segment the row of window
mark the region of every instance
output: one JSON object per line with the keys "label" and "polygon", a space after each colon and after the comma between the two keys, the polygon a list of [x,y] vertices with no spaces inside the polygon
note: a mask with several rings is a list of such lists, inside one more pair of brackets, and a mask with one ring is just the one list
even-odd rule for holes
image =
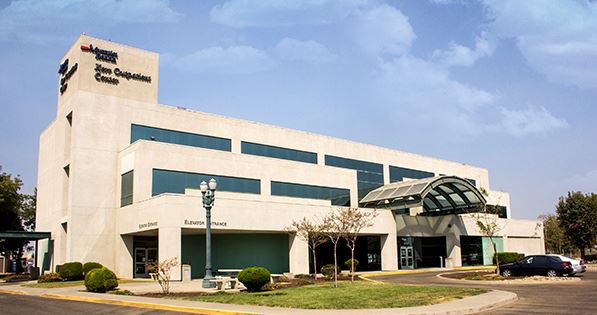
{"label": "row of window", "polygon": [[357,174],[357,182],[358,196],[359,200],[366,196],[370,191],[384,185],[383,166],[382,164],[352,159],[329,155],[325,155],[325,163],[326,165],[356,170]]}
{"label": "row of window", "polygon": [[218,190],[232,192],[260,194],[260,180],[256,179],[243,178],[205,174],[167,170],[157,169],[153,169],[152,180],[152,196],[158,195],[164,193],[177,193],[184,194],[186,188],[191,188],[198,189],[201,182],[204,181],[208,182],[212,178],[216,179],[218,186]]}

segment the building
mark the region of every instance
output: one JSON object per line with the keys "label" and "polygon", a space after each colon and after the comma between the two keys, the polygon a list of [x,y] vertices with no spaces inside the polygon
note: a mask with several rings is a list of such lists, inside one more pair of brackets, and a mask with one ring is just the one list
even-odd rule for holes
{"label": "building", "polygon": [[[538,222],[510,219],[509,194],[489,190],[488,170],[479,167],[248,121],[158,104],[158,54],[87,36],[81,35],[59,63],[57,117],[40,136],[37,229],[51,232],[51,241],[40,241],[39,263],[47,271],[67,261],[97,261],[111,268],[122,278],[146,277],[145,261],[177,257],[191,268],[193,277],[203,277],[205,260],[205,215],[198,188],[200,182],[214,177],[218,182],[217,198],[212,214],[214,270],[262,265],[274,272],[308,273],[310,267],[308,245],[285,230],[293,220],[323,216],[335,206],[360,206],[366,211],[379,210],[373,226],[364,230],[357,249],[361,270],[391,270],[446,265],[491,264],[492,250],[487,238],[481,236],[469,212],[487,204],[499,206],[499,223],[503,228],[497,241],[499,250],[522,252],[528,254],[544,253],[542,227]],[[318,266],[329,261],[329,252],[325,246],[320,249]],[[479,191],[480,187],[490,192],[486,199]],[[179,280],[182,274],[177,268],[172,277]]]}

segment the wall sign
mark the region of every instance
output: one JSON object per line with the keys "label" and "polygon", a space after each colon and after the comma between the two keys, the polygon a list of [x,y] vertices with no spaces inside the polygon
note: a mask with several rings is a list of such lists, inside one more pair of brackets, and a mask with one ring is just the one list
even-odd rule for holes
{"label": "wall sign", "polygon": [[78,68],[78,63],[75,63],[68,71],[69,59],[66,59],[60,66],[58,72],[61,76],[60,81],[60,94],[62,95],[66,90],[68,86],[68,82],[70,78],[74,75]]}
{"label": "wall sign", "polygon": [[158,226],[158,222],[146,222],[148,223],[143,223],[138,225],[138,228],[141,229],[153,227],[157,227]]}
{"label": "wall sign", "polygon": [[[203,226],[205,226],[205,221],[201,220],[197,221],[195,220],[191,220],[185,219],[184,221],[184,225]],[[211,224],[212,228],[214,226],[219,226],[223,227],[227,226],[227,222],[223,221],[212,221]]]}
{"label": "wall sign", "polygon": [[117,63],[118,55],[118,53],[110,50],[106,50],[95,47],[91,44],[89,45],[81,45],[81,47],[80,47],[82,51],[89,52],[95,54],[96,60],[103,61],[115,64]]}

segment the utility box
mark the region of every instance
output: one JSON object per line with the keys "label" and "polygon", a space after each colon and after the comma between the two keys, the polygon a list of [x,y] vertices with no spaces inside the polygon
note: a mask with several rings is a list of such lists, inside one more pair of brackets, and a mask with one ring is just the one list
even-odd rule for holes
{"label": "utility box", "polygon": [[191,265],[187,264],[183,264],[182,267],[182,281],[191,281]]}

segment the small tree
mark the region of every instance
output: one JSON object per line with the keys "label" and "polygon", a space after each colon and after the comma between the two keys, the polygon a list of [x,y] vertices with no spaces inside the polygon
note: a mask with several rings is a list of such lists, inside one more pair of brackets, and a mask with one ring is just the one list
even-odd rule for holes
{"label": "small tree", "polygon": [[328,238],[323,232],[324,225],[320,223],[316,223],[304,217],[302,220],[292,222],[291,226],[287,227],[286,230],[293,233],[296,233],[296,236],[305,241],[306,241],[311,251],[313,259],[314,273],[314,277],[316,280],[317,276],[316,249],[321,245],[327,242]]}
{"label": "small tree", "polygon": [[[339,219],[339,215],[336,210],[332,210],[323,220],[322,226],[324,235],[332,242],[333,246],[334,266],[338,266],[337,257],[337,246],[339,241],[344,233],[349,228],[345,225],[346,221]],[[338,288],[337,279],[337,272],[334,272],[334,287]]]}
{"label": "small tree", "polygon": [[[481,234],[489,238],[492,245],[496,262],[496,274],[500,275],[500,270],[499,266],[500,262],[497,253],[497,245],[494,239],[498,236],[499,232],[504,228],[498,224],[498,209],[499,199],[496,205],[491,206],[487,205],[483,205],[482,211],[475,213],[474,217],[478,228]],[[481,188],[481,193],[486,196],[489,196],[485,189]]]}
{"label": "small tree", "polygon": [[174,257],[166,260],[146,263],[146,267],[149,273],[155,273],[155,277],[151,277],[158,282],[162,289],[164,295],[168,295],[170,292],[170,282],[171,280],[170,271],[174,268],[179,265],[178,261],[178,257]]}
{"label": "small tree", "polygon": [[546,251],[549,253],[554,253],[572,256],[574,251],[575,251],[575,247],[560,225],[557,215],[551,214],[547,215],[542,215],[538,218],[542,221],[544,228],[544,239]]}
{"label": "small tree", "polygon": [[351,274],[351,282],[354,282],[355,258],[355,254],[356,242],[359,234],[363,229],[373,225],[372,220],[379,214],[374,210],[370,211],[361,210],[358,208],[348,207],[350,208],[340,208],[334,217],[335,220],[340,221],[336,224],[341,227],[341,237],[346,240],[348,246],[351,251],[351,264],[350,268]]}

